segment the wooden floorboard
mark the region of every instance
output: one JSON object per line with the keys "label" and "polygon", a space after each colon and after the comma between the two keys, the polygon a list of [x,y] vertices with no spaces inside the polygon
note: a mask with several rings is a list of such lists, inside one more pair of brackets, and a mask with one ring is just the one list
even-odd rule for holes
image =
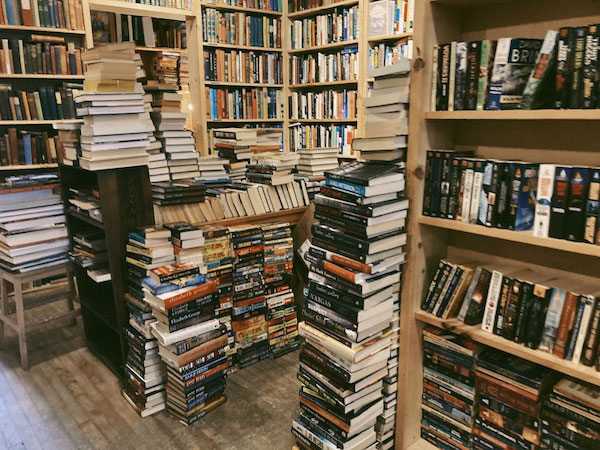
{"label": "wooden floorboard", "polygon": [[[263,361],[240,371],[228,378],[226,403],[191,427],[184,426],[165,412],[142,420],[121,396],[119,380],[86,348],[81,322],[79,318],[77,326],[65,326],[31,333],[28,339],[30,370],[21,370],[16,335],[7,329],[8,336],[0,345],[0,448],[22,449],[139,449],[152,448],[171,449],[186,448],[206,450],[236,449],[253,450],[276,449],[290,449],[294,442],[290,429],[292,419],[299,413],[298,400],[299,383],[296,378],[298,363],[298,351],[278,359]],[[64,310],[65,306],[59,302],[26,311],[27,321],[35,321]]]}

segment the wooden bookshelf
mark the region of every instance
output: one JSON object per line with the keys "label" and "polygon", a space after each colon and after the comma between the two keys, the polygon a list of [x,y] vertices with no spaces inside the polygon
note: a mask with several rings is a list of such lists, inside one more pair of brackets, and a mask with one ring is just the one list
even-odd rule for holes
{"label": "wooden bookshelf", "polygon": [[168,19],[172,20],[185,21],[187,17],[191,17],[194,13],[190,11],[182,9],[147,5],[116,0],[88,0],[89,8],[93,10],[122,14],[151,17],[161,19]]}
{"label": "wooden bookshelf", "polygon": [[283,119],[278,119],[268,118],[266,119],[209,119],[206,121],[213,124],[216,123],[279,123],[283,122]]}
{"label": "wooden bookshelf", "polygon": [[349,46],[358,45],[359,41],[358,39],[353,39],[355,40],[350,40],[337,42],[316,46],[303,48],[293,49],[288,50],[288,54],[297,54],[324,51],[340,49]]}
{"label": "wooden bookshelf", "polygon": [[236,12],[251,13],[268,16],[282,16],[284,12],[265,9],[250,8],[230,5],[222,4],[213,4],[206,2],[199,2],[199,5],[204,8],[213,9],[223,11],[232,12]]}
{"label": "wooden bookshelf", "polygon": [[250,83],[238,82],[229,82],[215,81],[205,80],[205,86],[230,87],[258,87],[279,88],[283,88],[284,84],[255,83],[249,82]]}
{"label": "wooden bookshelf", "polygon": [[330,123],[334,124],[339,123],[341,124],[346,123],[355,123],[359,120],[356,118],[350,118],[346,119],[290,119],[290,123],[299,122],[297,123],[314,124]]}
{"label": "wooden bookshelf", "polygon": [[141,52],[172,52],[176,53],[187,54],[187,49],[172,48],[164,47],[153,47],[137,46],[136,45],[135,50]]}
{"label": "wooden bookshelf", "polygon": [[287,15],[288,18],[292,20],[315,16],[329,12],[341,7],[352,7],[360,2],[357,0],[341,0],[343,1],[334,2],[330,4],[299,11],[293,12],[289,12]]}
{"label": "wooden bookshelf", "polygon": [[234,44],[216,43],[210,43],[204,42],[203,45],[204,47],[215,48],[223,48],[237,50],[257,51],[266,52],[281,52],[284,50],[281,48],[274,48],[253,46],[239,45]]}
{"label": "wooden bookshelf", "polygon": [[26,26],[8,25],[0,25],[0,32],[5,33],[3,32],[37,33],[45,33],[61,35],[85,35],[87,30],[73,30],[61,28],[47,27]]}
{"label": "wooden bookshelf", "polygon": [[526,160],[543,163],[590,165],[598,165],[600,161],[589,144],[596,140],[584,130],[594,130],[589,121],[600,119],[600,111],[594,110],[430,111],[431,97],[432,57],[434,45],[455,41],[466,41],[516,36],[531,38],[543,38],[547,30],[595,23],[600,20],[600,13],[594,0],[577,1],[577,14],[564,15],[564,3],[557,0],[530,0],[519,2],[492,0],[426,0],[415,3],[414,42],[415,55],[411,77],[411,92],[407,170],[407,194],[411,201],[408,224],[408,259],[403,276],[399,357],[406,369],[399,372],[398,387],[397,448],[423,449],[432,447],[420,437],[420,429],[423,357],[422,348],[422,329],[427,324],[469,336],[476,341],[571,376],[600,386],[600,371],[562,360],[550,354],[534,350],[485,332],[478,326],[468,326],[454,319],[442,320],[419,310],[421,302],[441,258],[465,258],[493,266],[499,263],[517,267],[529,267],[537,273],[558,272],[557,279],[572,286],[591,285],[600,277],[597,260],[600,255],[600,247],[558,239],[534,237],[531,233],[523,233],[442,219],[422,216],[426,154],[429,149],[474,149],[477,157],[493,159]]}
{"label": "wooden bookshelf", "polygon": [[336,80],[338,81],[322,82],[309,83],[299,84],[290,84],[289,87],[291,89],[302,89],[323,88],[329,88],[333,86],[355,86],[360,82],[357,80]]}
{"label": "wooden bookshelf", "polygon": [[54,163],[47,164],[40,164],[20,165],[0,166],[0,171],[15,171],[25,170],[48,169],[54,169],[58,168],[58,164]]}
{"label": "wooden bookshelf", "polygon": [[0,74],[0,79],[30,80],[41,80],[45,79],[52,80],[84,80],[84,75],[58,74]]}
{"label": "wooden bookshelf", "polygon": [[412,33],[400,33],[396,34],[392,34],[388,35],[378,36],[369,37],[367,41],[371,44],[374,44],[384,42],[390,42],[412,37]]}
{"label": "wooden bookshelf", "polygon": [[219,225],[228,227],[230,226],[254,224],[264,224],[274,222],[286,222],[293,226],[298,223],[304,214],[308,209],[308,207],[299,207],[280,211],[257,215],[233,218],[209,222],[203,222],[195,224],[197,225]]}

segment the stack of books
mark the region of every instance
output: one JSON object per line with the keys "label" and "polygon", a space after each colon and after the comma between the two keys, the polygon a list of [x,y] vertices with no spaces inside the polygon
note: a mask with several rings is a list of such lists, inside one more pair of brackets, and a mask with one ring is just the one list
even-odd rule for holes
{"label": "stack of books", "polygon": [[179,65],[178,69],[179,81],[179,89],[183,91],[189,91],[189,62],[188,58],[187,53],[182,53],[179,58]]}
{"label": "stack of books", "polygon": [[[556,377],[553,371],[522,359],[491,348],[486,348],[479,354],[477,361],[475,387],[476,386],[478,414],[474,420],[472,442],[479,448],[491,448],[499,445],[514,448],[535,448],[539,443],[539,433],[540,409],[547,392]],[[492,412],[499,412],[504,416],[510,416],[514,420],[505,420]]]}
{"label": "stack of books", "polygon": [[77,189],[69,187],[68,210],[78,213],[97,221],[101,223],[103,219],[100,200],[100,195],[98,189],[94,187],[89,188],[83,188]]}
{"label": "stack of books", "polygon": [[[389,375],[388,365],[393,333],[391,329],[401,268],[405,258],[403,248],[406,241],[404,230],[407,203],[399,198],[404,192],[404,175],[397,166],[366,163],[354,163],[326,172],[326,183],[333,196],[321,195],[329,206],[318,203],[315,217],[319,222],[312,225],[312,242],[303,248],[303,256],[309,268],[309,285],[305,292],[304,321],[299,326],[300,335],[307,339],[302,351],[299,377],[302,383],[300,398],[302,413],[293,423],[293,432],[299,442],[317,441],[327,446],[359,446],[366,448],[376,443],[378,437],[393,440],[382,427],[387,424],[392,404],[384,402],[383,388],[390,394],[395,384],[383,383]],[[380,205],[385,202],[392,204],[392,210],[369,211],[369,205]]]}
{"label": "stack of books", "polygon": [[79,159],[82,155],[81,150],[81,131],[80,133],[81,124],[77,123],[72,124],[68,123],[58,123],[53,126],[58,130],[58,139],[60,143],[57,148],[58,160],[61,164],[71,166],[79,166]]}
{"label": "stack of books", "polygon": [[422,410],[421,433],[422,438],[439,447],[447,446],[470,447],[472,427],[475,416],[475,360],[483,347],[469,340],[433,327],[427,326],[423,332],[424,372],[422,402]]}
{"label": "stack of books", "polygon": [[269,341],[269,351],[272,357],[276,358],[297,349],[300,345],[298,335],[298,316],[293,292],[291,288],[292,276],[294,265],[294,242],[290,225],[286,223],[261,225],[265,247],[264,271],[265,289],[267,304],[267,329]]}
{"label": "stack of books", "polygon": [[108,265],[108,254],[106,246],[106,241],[103,233],[96,234],[96,230],[90,237],[89,230],[74,233],[73,240],[73,246],[69,256],[72,262],[90,271],[94,271],[107,269]]}
{"label": "stack of books", "polygon": [[267,184],[274,186],[278,186],[293,182],[294,178],[291,172],[296,166],[299,159],[299,155],[293,153],[265,152],[266,153],[254,154],[249,165],[248,163],[246,176],[249,181],[258,183]]}
{"label": "stack of books", "polygon": [[295,152],[300,155],[296,169],[298,175],[310,178],[321,176],[324,176],[325,171],[335,169],[339,164],[337,157],[339,153],[339,149],[334,147],[329,148],[321,148],[299,149]]}
{"label": "stack of books", "polygon": [[81,129],[81,149],[80,166],[88,170],[100,170],[112,168],[147,165],[148,159],[146,148],[149,144],[147,133],[153,130],[148,113],[144,111],[142,86],[137,82],[138,68],[135,58],[135,43],[120,43],[97,47],[86,51],[82,57],[87,67],[85,77],[83,94],[75,99],[78,104],[77,112],[85,119]]}
{"label": "stack of books", "polygon": [[256,131],[257,140],[256,144],[252,148],[253,153],[258,153],[271,152],[278,151],[282,149],[283,141],[283,130],[280,128],[257,128]]}
{"label": "stack of books", "polygon": [[67,253],[69,247],[69,242],[65,225],[66,220],[61,197],[59,193],[60,183],[57,174],[45,174],[43,175],[23,175],[7,178],[0,186],[0,267],[11,272],[26,272],[68,262]]}
{"label": "stack of books", "polygon": [[151,64],[150,74],[152,79],[157,81],[161,84],[169,84],[177,87],[179,83],[178,69],[180,53],[176,52],[168,52],[164,51],[162,52],[157,52],[153,57]]}
{"label": "stack of books", "polygon": [[188,114],[183,112],[181,108],[181,95],[168,86],[164,87],[157,85],[147,85],[146,90],[152,93],[153,98],[152,103],[153,110],[151,115],[155,126],[157,140],[161,142],[163,152],[166,156],[171,181],[199,177],[198,162],[199,155],[196,151],[195,141],[192,131],[184,129]]}
{"label": "stack of books", "polygon": [[205,186],[191,181],[186,181],[170,182],[166,181],[151,184],[153,203],[156,205],[179,205],[193,203],[204,202],[205,198]]}
{"label": "stack of books", "polygon": [[198,160],[198,164],[200,175],[194,179],[198,183],[206,185],[220,185],[229,183],[231,180],[224,166],[227,164],[227,160],[212,156],[200,157]]}
{"label": "stack of books", "polygon": [[549,448],[561,447],[570,449],[587,448],[595,448],[600,438],[598,428],[600,421],[599,388],[574,380],[565,378],[558,381],[553,387],[548,397],[544,402],[541,414],[541,433],[540,442],[542,446]]}
{"label": "stack of books", "polygon": [[203,231],[197,227],[184,222],[178,222],[164,225],[171,233],[171,243],[172,241],[175,256],[178,263],[188,263],[201,265],[201,272],[205,275],[205,268],[203,264],[203,256],[202,251],[205,241]]}
{"label": "stack of books", "polygon": [[202,226],[205,239],[205,243],[202,249],[203,260],[207,270],[206,279],[216,282],[218,299],[219,303],[215,310],[215,316],[225,328],[228,339],[229,348],[227,352],[229,364],[227,371],[228,374],[234,369],[235,343],[231,320],[231,315],[233,303],[233,272],[231,248],[229,235],[229,231],[226,227],[220,226]]}
{"label": "stack of books", "polygon": [[321,191],[321,187],[325,186],[325,176],[308,176],[296,174],[294,178],[296,182],[300,184],[303,190],[306,190],[306,192],[309,203],[314,201],[315,196]]}
{"label": "stack of books", "polygon": [[[169,181],[170,177],[165,153],[161,152],[162,146],[161,142],[156,139],[156,134],[153,126],[153,131],[148,133],[149,144],[146,148],[146,151],[149,155],[148,171],[149,171],[150,182],[155,183],[165,181]],[[143,99],[144,111],[150,114],[152,111],[152,103],[153,97],[151,92],[144,92]]]}
{"label": "stack of books", "polygon": [[233,294],[232,326],[235,333],[237,360],[239,368],[243,368],[269,357],[269,346],[265,316],[267,310],[265,294],[264,263],[264,240],[261,227],[252,225],[242,225],[229,228],[233,253],[233,277],[234,281]]}
{"label": "stack of books", "polygon": [[229,161],[225,166],[231,179],[235,181],[240,181],[245,179],[246,167],[252,156],[254,146],[257,144],[257,129],[233,128],[213,129],[213,150],[222,158]]}

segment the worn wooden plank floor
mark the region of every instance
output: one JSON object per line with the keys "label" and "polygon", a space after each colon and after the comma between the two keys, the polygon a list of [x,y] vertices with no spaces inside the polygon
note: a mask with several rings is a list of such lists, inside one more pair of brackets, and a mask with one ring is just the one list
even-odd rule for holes
{"label": "worn wooden plank floor", "polygon": [[[8,336],[0,345],[0,448],[53,449],[87,448],[114,449],[172,449],[185,448],[206,450],[219,449],[290,449],[294,442],[290,429],[292,420],[298,413],[298,382],[295,376],[298,364],[298,351],[278,359],[264,361],[236,373],[228,379],[227,393],[228,401],[189,429],[164,412],[144,419],[140,418],[121,396],[119,381],[104,365],[89,352],[85,344],[81,323],[79,319],[76,327],[65,326],[31,334],[28,340],[30,369],[24,372],[20,367],[17,338],[8,332]],[[49,314],[61,304],[54,304],[28,311],[28,318],[37,319]]]}

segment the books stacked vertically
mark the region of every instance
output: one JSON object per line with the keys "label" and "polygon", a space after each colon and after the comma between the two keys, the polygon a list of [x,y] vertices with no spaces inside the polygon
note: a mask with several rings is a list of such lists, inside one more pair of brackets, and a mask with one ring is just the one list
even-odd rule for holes
{"label": "books stacked vertically", "polygon": [[83,116],[84,122],[81,128],[81,141],[82,155],[80,159],[80,166],[88,170],[100,170],[112,168],[147,165],[148,159],[146,148],[149,144],[148,135],[153,129],[148,112],[144,110],[142,85],[136,81],[139,75],[133,42],[101,46],[88,50],[82,55],[87,67],[84,84],[84,93],[76,99],[78,103],[78,113]]}
{"label": "books stacked vertically", "polygon": [[57,158],[60,163],[71,166],[79,166],[79,159],[82,155],[81,150],[81,134],[80,132],[81,124],[77,123],[72,124],[66,123],[59,123],[54,124],[54,128],[58,130],[58,135],[59,145],[56,146]]}
{"label": "books stacked vertically", "polygon": [[68,262],[67,254],[69,247],[63,204],[59,193],[60,185],[57,174],[44,174],[42,175],[22,175],[6,178],[0,186],[0,267],[11,272],[26,272]]}
{"label": "books stacked vertically", "polygon": [[74,98],[78,96],[82,89],[82,85],[78,83],[64,83],[58,87],[46,86],[40,86],[34,91],[17,90],[11,84],[0,84],[0,120],[13,121],[50,120],[76,119],[78,115]]}
{"label": "books stacked vertically", "polygon": [[0,9],[0,25],[10,25],[32,27],[40,27],[63,28],[70,30],[85,30],[83,8],[80,0],[71,0],[60,2],[46,2],[43,0],[12,0],[3,2]]}
{"label": "books stacked vertically", "polygon": [[[305,292],[304,321],[299,326],[300,335],[306,339],[300,358],[301,362],[298,377],[302,383],[300,398],[302,413],[293,423],[293,432],[299,442],[316,441],[336,448],[369,448],[376,443],[378,435],[389,445],[390,436],[386,427],[392,405],[384,400],[384,378],[389,377],[388,363],[393,332],[390,327],[393,318],[396,296],[394,286],[399,283],[401,266],[405,259],[403,248],[407,238],[404,232],[407,202],[397,198],[404,193],[404,175],[400,169],[392,165],[355,163],[326,172],[326,185],[322,204],[317,203],[315,217],[319,222],[312,225],[312,242],[304,254],[309,270],[309,284]],[[368,205],[380,200],[381,196],[393,206],[374,215]],[[390,384],[385,390],[393,393],[394,384]]]}
{"label": "books stacked vertically", "polygon": [[261,225],[264,242],[264,281],[267,306],[267,327],[270,353],[273,358],[281,356],[299,347],[297,311],[294,296],[291,287],[294,254],[292,234],[290,225],[286,223]]}
{"label": "books stacked vertically", "polygon": [[205,186],[191,181],[185,181],[170,182],[167,181],[163,182],[153,183],[151,188],[152,190],[153,203],[157,205],[180,205],[200,202],[204,202],[205,198]]}
{"label": "books stacked vertically", "polygon": [[422,403],[421,437],[435,445],[441,448],[449,447],[470,448],[472,428],[475,417],[475,360],[484,347],[469,340],[427,325],[423,332],[424,371]]}
{"label": "books stacked vertically", "polygon": [[202,251],[203,259],[207,270],[206,279],[216,283],[218,299],[218,304],[215,310],[215,316],[223,326],[227,335],[227,343],[229,347],[226,352],[228,358],[229,366],[225,372],[230,373],[235,369],[235,355],[236,351],[234,334],[231,321],[231,316],[233,304],[233,272],[231,247],[229,234],[229,230],[222,226],[203,226],[202,228],[205,241]]}
{"label": "books stacked vertically", "polygon": [[197,183],[211,186],[218,185],[228,184],[231,180],[224,166],[227,162],[227,160],[212,156],[198,158],[199,176],[194,179]]}
{"label": "books stacked vertically", "polygon": [[472,431],[472,441],[476,448],[491,448],[499,445],[511,448],[535,448],[540,442],[539,428],[540,412],[543,400],[555,377],[555,373],[546,368],[491,348],[485,348],[478,356],[477,361],[475,386],[477,394],[477,414]]}
{"label": "books stacked vertically", "polygon": [[330,148],[321,148],[299,149],[295,152],[300,155],[296,168],[298,175],[308,177],[310,178],[318,176],[323,176],[326,171],[337,168],[339,164],[337,157],[340,149],[332,147]]}
{"label": "books stacked vertically", "polygon": [[563,378],[554,385],[548,396],[544,401],[541,414],[541,432],[540,443],[543,448],[564,448],[569,449],[594,448],[600,439],[600,405],[598,399],[600,393],[598,387],[575,380]]}
{"label": "books stacked vertically", "polygon": [[180,53],[176,52],[170,52],[162,51],[164,52],[159,52],[154,55],[150,66],[150,78],[157,81],[161,84],[173,85],[177,87],[179,83],[178,69]]}
{"label": "books stacked vertically", "polygon": [[269,357],[269,342],[265,317],[267,310],[265,281],[264,276],[264,240],[261,227],[252,225],[241,225],[229,228],[233,253],[233,295],[232,326],[235,333],[237,363],[239,368],[243,368]]}

